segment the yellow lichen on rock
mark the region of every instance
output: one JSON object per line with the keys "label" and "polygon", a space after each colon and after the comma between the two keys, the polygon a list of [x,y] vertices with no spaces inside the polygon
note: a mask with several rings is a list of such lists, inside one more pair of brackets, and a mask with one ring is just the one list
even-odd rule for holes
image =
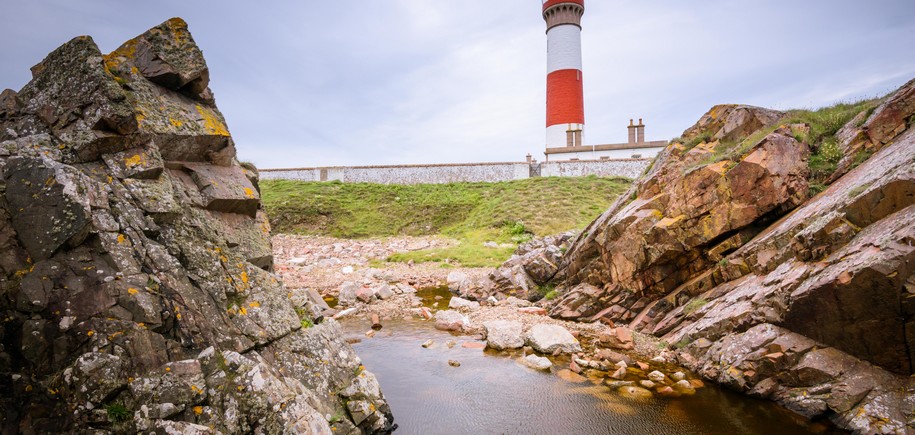
{"label": "yellow lichen on rock", "polygon": [[204,128],[211,134],[223,136],[229,136],[229,133],[225,125],[213,111],[200,105],[194,106],[201,116],[204,124]]}
{"label": "yellow lichen on rock", "polygon": [[136,154],[136,155],[129,157],[125,160],[125,165],[129,168],[137,166],[142,164],[143,162],[143,158],[142,154]]}

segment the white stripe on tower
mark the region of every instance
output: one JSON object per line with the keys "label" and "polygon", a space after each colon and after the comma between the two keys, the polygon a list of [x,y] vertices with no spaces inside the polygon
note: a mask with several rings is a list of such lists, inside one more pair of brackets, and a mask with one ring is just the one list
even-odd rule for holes
{"label": "white stripe on tower", "polygon": [[547,24],[548,51],[547,72],[547,86],[546,147],[551,148],[583,145],[584,120],[582,58],[581,47],[581,18],[584,12],[584,0],[543,0],[543,17]]}
{"label": "white stripe on tower", "polygon": [[575,25],[569,24],[552,27],[548,32],[548,73],[566,69],[582,70],[581,33],[581,28]]}

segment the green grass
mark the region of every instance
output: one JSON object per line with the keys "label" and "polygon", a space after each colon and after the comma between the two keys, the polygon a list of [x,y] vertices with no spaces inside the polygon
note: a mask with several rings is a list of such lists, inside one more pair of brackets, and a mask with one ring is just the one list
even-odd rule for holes
{"label": "green grass", "polygon": [[[687,170],[726,160],[738,161],[754,146],[779,127],[795,124],[809,124],[809,132],[796,132],[795,137],[798,141],[808,143],[813,151],[809,161],[811,173],[810,182],[812,195],[825,188],[825,182],[835,171],[843,155],[835,134],[861,112],[871,113],[879,103],[879,98],[849,103],[842,103],[814,110],[790,110],[774,125],[761,129],[740,141],[723,142],[716,146],[711,155],[686,169]],[[703,140],[703,134],[693,140]]]}
{"label": "green grass", "polygon": [[619,178],[589,177],[547,177],[496,183],[463,183],[416,185],[387,185],[363,183],[307,182],[284,180],[262,180],[260,184],[264,204],[275,233],[329,236],[343,238],[361,238],[406,235],[440,235],[457,239],[461,243],[455,246],[396,254],[388,260],[395,261],[458,263],[470,267],[487,267],[499,265],[514,252],[514,247],[486,248],[483,243],[490,241],[513,246],[528,240],[534,235],[541,236],[582,228],[612,204],[616,197],[628,188],[630,180]]}
{"label": "green grass", "polygon": [[466,267],[497,267],[510,257],[516,248],[514,244],[510,247],[489,248],[482,245],[488,241],[496,241],[500,243],[508,243],[511,239],[506,239],[504,233],[500,234],[498,231],[486,230],[474,230],[458,236],[459,244],[454,246],[398,253],[391,255],[387,260],[391,262],[408,262],[412,260],[414,263],[433,262],[440,262],[444,268],[454,262]]}
{"label": "green grass", "polygon": [[120,403],[112,403],[105,407],[105,410],[108,416],[110,421],[114,423],[121,423],[126,421],[130,418],[132,413],[127,407]]}

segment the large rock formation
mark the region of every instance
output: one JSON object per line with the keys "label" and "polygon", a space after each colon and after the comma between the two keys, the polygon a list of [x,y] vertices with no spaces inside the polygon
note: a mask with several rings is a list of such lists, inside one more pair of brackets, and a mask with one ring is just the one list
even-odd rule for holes
{"label": "large rock formation", "polygon": [[104,56],[90,37],[78,37],[60,47],[32,69],[34,79],[17,93],[6,89],[0,97],[0,400],[2,433],[90,432],[225,433],[383,433],[391,430],[392,418],[374,376],[366,372],[332,320],[315,326],[307,308],[294,306],[273,273],[268,222],[260,206],[256,169],[238,164],[231,136],[208,86],[208,67],[182,19],[171,19]]}
{"label": "large rock formation", "polygon": [[[810,199],[808,160],[811,149],[803,140],[810,125],[781,125],[787,114],[746,106],[717,106],[662,152],[647,173],[628,192],[582,232],[562,258],[551,282],[557,288],[558,298],[545,304],[553,317],[618,324],[665,339],[677,351],[681,362],[710,379],[755,396],[772,399],[807,417],[827,417],[843,427],[861,433],[915,433],[915,354],[915,192],[915,84],[913,80],[872,109],[863,111],[834,135],[844,155],[826,190]],[[499,288],[495,281],[476,292]],[[516,260],[508,266],[523,269],[525,264]],[[529,275],[514,280],[522,283],[534,278]]]}

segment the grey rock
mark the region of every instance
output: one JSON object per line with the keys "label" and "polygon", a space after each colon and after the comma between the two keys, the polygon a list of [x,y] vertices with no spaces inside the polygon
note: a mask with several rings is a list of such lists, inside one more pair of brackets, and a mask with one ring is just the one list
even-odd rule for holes
{"label": "grey rock", "polygon": [[395,294],[390,285],[384,284],[375,289],[375,294],[378,298],[382,300],[386,300],[394,296]]}
{"label": "grey rock", "polygon": [[480,308],[480,303],[478,302],[467,300],[456,296],[452,296],[447,307],[458,310],[475,310]]}
{"label": "grey rock", "polygon": [[562,353],[573,353],[581,351],[581,347],[578,341],[568,330],[561,326],[544,324],[538,324],[531,327],[529,331],[523,336],[526,343],[538,351],[544,353],[551,354],[557,350]]}
{"label": "grey rock", "polygon": [[463,283],[469,278],[465,273],[458,271],[451,271],[447,276],[446,280],[449,290],[455,292],[459,292]]}
{"label": "grey rock", "polygon": [[357,284],[351,282],[347,282],[342,285],[338,294],[338,303],[342,306],[350,306],[355,304],[357,299],[357,291],[362,287]]}
{"label": "grey rock", "polygon": [[659,371],[655,370],[656,371],[653,371],[648,374],[648,378],[652,381],[656,383],[664,383],[667,378],[665,374]]}
{"label": "grey rock", "polygon": [[524,346],[524,340],[522,337],[522,325],[516,322],[501,320],[484,322],[483,326],[486,334],[487,346],[494,349],[499,350],[517,349]]}
{"label": "grey rock", "polygon": [[552,366],[552,362],[548,358],[535,355],[528,355],[518,360],[523,365],[536,370],[549,370]]}

